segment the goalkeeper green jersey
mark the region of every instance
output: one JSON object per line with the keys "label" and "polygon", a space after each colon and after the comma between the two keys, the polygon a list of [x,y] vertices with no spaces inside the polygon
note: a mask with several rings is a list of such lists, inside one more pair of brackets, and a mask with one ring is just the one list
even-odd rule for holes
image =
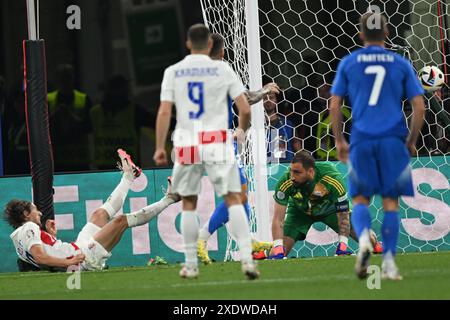
{"label": "goalkeeper green jersey", "polygon": [[302,185],[295,185],[290,176],[290,168],[285,172],[279,180],[276,186],[274,196],[275,201],[281,205],[285,206],[294,207],[298,210],[312,216],[321,217],[337,212],[337,206],[344,202],[348,202],[346,188],[342,176],[339,171],[335,168],[333,164],[327,163],[316,163],[314,180]]}

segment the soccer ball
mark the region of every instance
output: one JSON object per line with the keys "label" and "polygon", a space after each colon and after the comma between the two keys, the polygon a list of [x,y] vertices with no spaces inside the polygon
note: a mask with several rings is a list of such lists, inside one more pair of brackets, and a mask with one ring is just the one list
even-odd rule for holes
{"label": "soccer ball", "polygon": [[438,67],[434,66],[426,66],[419,70],[418,75],[418,76],[423,88],[428,91],[435,91],[439,89],[443,86],[444,82],[444,75],[443,73]]}

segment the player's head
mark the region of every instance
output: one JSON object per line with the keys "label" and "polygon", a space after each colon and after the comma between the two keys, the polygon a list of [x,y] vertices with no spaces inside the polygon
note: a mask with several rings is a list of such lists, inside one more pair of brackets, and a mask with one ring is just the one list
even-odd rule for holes
{"label": "player's head", "polygon": [[384,40],[388,37],[389,33],[387,25],[387,18],[379,13],[373,12],[368,12],[361,16],[360,21],[360,39],[365,43],[384,43]]}
{"label": "player's head", "polygon": [[278,103],[278,97],[276,93],[272,92],[263,97],[263,105],[265,110],[268,115],[272,114],[276,112],[276,108]]}
{"label": "player's head", "polygon": [[203,24],[193,24],[189,29],[187,35],[187,45],[188,49],[192,52],[209,52],[212,46],[212,40],[210,36],[210,32],[208,28]]}
{"label": "player's head", "polygon": [[211,50],[209,56],[214,60],[222,60],[224,57],[224,41],[223,37],[219,34],[214,32],[211,36],[212,42],[213,42]]}
{"label": "player's head", "polygon": [[296,153],[291,162],[290,171],[291,180],[297,185],[302,185],[314,179],[315,171],[314,167],[315,165],[315,161],[311,154],[305,151],[300,151]]}
{"label": "player's head", "polygon": [[9,202],[6,206],[4,213],[6,219],[11,226],[15,229],[19,228],[21,226],[25,223],[30,221],[35,223],[41,226],[41,218],[42,214],[33,203],[24,200],[20,200],[14,199]]}

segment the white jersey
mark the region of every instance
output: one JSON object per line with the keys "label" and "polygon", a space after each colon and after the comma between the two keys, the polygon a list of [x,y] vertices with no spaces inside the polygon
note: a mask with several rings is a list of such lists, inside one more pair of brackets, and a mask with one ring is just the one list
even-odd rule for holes
{"label": "white jersey", "polygon": [[20,259],[39,267],[30,252],[31,247],[34,245],[41,245],[48,255],[59,258],[70,258],[77,254],[78,246],[73,243],[62,242],[43,230],[34,222],[27,222],[13,232],[10,236],[14,244],[17,253]]}
{"label": "white jersey", "polygon": [[245,91],[244,87],[236,74],[226,62],[213,60],[207,55],[199,54],[187,55],[182,61],[169,67],[165,71],[161,91],[161,101],[168,101],[174,103],[176,107],[177,123],[173,138],[174,147],[198,146],[199,142],[199,132],[207,132],[228,131],[231,113],[229,99],[233,100]]}

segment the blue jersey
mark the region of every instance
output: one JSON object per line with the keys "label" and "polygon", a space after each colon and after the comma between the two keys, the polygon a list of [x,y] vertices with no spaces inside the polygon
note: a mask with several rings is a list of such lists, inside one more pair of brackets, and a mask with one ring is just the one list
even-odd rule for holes
{"label": "blue jersey", "polygon": [[389,136],[396,136],[403,139],[407,136],[408,130],[402,108],[402,100],[405,96],[409,100],[416,96],[424,94],[424,91],[410,62],[401,56],[378,46],[372,45],[365,48],[357,50],[347,56],[340,62],[331,92],[334,95],[343,97],[348,95],[352,109],[352,122],[351,143],[356,143],[364,139],[377,138]]}

